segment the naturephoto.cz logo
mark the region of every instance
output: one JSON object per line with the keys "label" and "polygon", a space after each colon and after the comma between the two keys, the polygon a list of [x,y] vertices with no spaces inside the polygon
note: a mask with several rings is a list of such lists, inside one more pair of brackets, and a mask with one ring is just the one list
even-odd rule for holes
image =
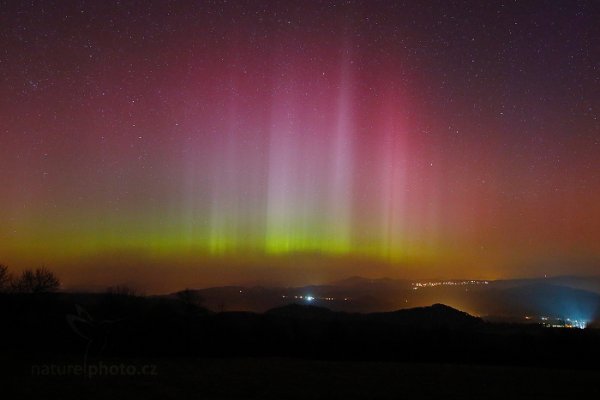
{"label": "naturephoto.cz logo", "polygon": [[105,363],[101,362],[86,364],[42,364],[32,365],[31,372],[32,376],[78,376],[90,378],[101,377],[132,376],[156,376],[158,373],[156,364],[145,364],[141,365],[118,363]]}
{"label": "naturephoto.cz logo", "polygon": [[94,319],[83,307],[76,305],[76,314],[70,314],[66,316],[66,321],[76,335],[84,340],[85,346],[82,363],[49,363],[35,364],[31,366],[31,376],[79,376],[87,378],[106,377],[154,376],[158,375],[156,364],[131,364],[115,362],[106,362],[100,361],[90,362],[89,358],[93,355],[96,359],[101,356],[108,343],[110,328],[121,320]]}

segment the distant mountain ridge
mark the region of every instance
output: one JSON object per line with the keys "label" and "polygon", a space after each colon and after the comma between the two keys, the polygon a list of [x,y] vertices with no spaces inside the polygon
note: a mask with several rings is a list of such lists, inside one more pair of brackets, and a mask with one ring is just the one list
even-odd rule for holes
{"label": "distant mountain ridge", "polygon": [[476,280],[454,280],[410,281],[402,279],[381,278],[375,279],[355,276],[322,285],[310,285],[298,287],[231,286],[200,289],[195,291],[203,301],[204,306],[215,311],[246,311],[263,312],[293,303],[322,307],[335,311],[354,313],[366,313],[389,312],[410,308],[423,307],[438,303],[442,303],[478,316],[509,317],[516,321],[525,320],[525,316],[564,318],[573,318],[586,321],[596,321],[600,312],[600,293],[580,288],[585,286],[593,288],[596,281],[600,282],[600,278],[561,277],[488,281]]}
{"label": "distant mountain ridge", "polygon": [[301,320],[318,320],[322,321],[331,320],[361,321],[375,323],[385,323],[415,329],[449,328],[458,329],[468,328],[483,322],[480,318],[472,316],[467,313],[442,304],[434,304],[430,306],[406,309],[389,312],[371,313],[362,314],[354,313],[336,312],[323,307],[295,304],[291,304],[269,310],[264,315],[290,318]]}

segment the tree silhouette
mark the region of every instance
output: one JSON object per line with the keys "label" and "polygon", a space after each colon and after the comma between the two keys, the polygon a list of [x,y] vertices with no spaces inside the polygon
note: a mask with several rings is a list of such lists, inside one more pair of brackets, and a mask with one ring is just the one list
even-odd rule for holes
{"label": "tree silhouette", "polygon": [[107,287],[106,292],[107,295],[123,297],[138,297],[140,294],[136,289],[130,286],[126,285],[119,285],[115,286]]}
{"label": "tree silhouette", "polygon": [[35,270],[24,270],[14,283],[15,291],[23,293],[39,293],[56,291],[60,286],[60,282],[57,276],[52,272],[45,268],[39,268]]}
{"label": "tree silhouette", "polygon": [[191,306],[198,307],[202,304],[204,300],[200,294],[196,291],[192,289],[186,289],[181,291],[176,294],[177,298],[185,304]]}
{"label": "tree silhouette", "polygon": [[7,266],[0,264],[0,292],[2,292],[6,291],[10,288],[12,279]]}

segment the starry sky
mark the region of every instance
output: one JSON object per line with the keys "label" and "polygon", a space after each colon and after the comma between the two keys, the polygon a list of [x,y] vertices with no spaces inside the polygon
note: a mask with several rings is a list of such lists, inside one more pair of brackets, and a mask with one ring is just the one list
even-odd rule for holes
{"label": "starry sky", "polygon": [[506,278],[550,274],[597,274],[600,270],[600,4],[594,1],[283,1],[0,1],[0,261],[17,270],[42,264],[57,271],[67,286],[136,282],[154,292],[180,286],[254,281],[313,282],[357,274],[367,276]]}

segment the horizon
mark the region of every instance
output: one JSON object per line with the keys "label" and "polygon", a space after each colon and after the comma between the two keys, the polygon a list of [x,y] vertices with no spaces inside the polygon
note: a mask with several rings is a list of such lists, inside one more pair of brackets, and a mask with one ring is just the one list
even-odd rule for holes
{"label": "horizon", "polygon": [[583,280],[596,279],[600,280],[600,274],[596,275],[562,275],[540,276],[527,276],[491,279],[487,278],[470,278],[466,277],[456,278],[435,278],[437,277],[415,279],[405,278],[395,278],[387,276],[371,277],[360,276],[358,275],[349,276],[338,279],[318,281],[305,281],[292,284],[281,282],[252,281],[244,282],[236,282],[211,285],[186,285],[160,291],[147,291],[147,289],[133,281],[116,281],[103,286],[97,284],[61,286],[58,291],[68,293],[100,293],[112,289],[120,287],[124,287],[135,290],[141,295],[148,295],[150,296],[171,294],[186,290],[200,290],[218,288],[236,287],[253,288],[286,288],[293,289],[314,286],[325,286],[341,284],[352,280],[405,282],[413,284],[417,283],[434,282],[471,282],[469,281],[492,283],[518,281],[551,281],[563,279],[574,279]]}
{"label": "horizon", "polygon": [[151,293],[163,293],[189,287],[242,286],[262,285],[271,286],[299,286],[313,283],[320,284],[355,277],[362,277],[366,279],[399,279],[412,281],[425,280],[485,280],[540,279],[544,277],[600,277],[600,261],[581,261],[571,264],[556,261],[528,268],[520,265],[511,268],[497,269],[447,264],[435,265],[418,262],[411,264],[393,264],[376,259],[346,255],[333,256],[314,253],[270,256],[248,253],[245,261],[238,256],[220,257],[201,255],[184,257],[178,255],[167,258],[154,256],[132,256],[128,253],[110,254],[97,257],[82,257],[64,265],[38,261],[13,264],[6,262],[7,257],[0,260],[0,264],[6,265],[14,272],[19,273],[24,270],[46,267],[52,270],[60,277],[64,287],[94,288],[99,289],[124,284]]}

